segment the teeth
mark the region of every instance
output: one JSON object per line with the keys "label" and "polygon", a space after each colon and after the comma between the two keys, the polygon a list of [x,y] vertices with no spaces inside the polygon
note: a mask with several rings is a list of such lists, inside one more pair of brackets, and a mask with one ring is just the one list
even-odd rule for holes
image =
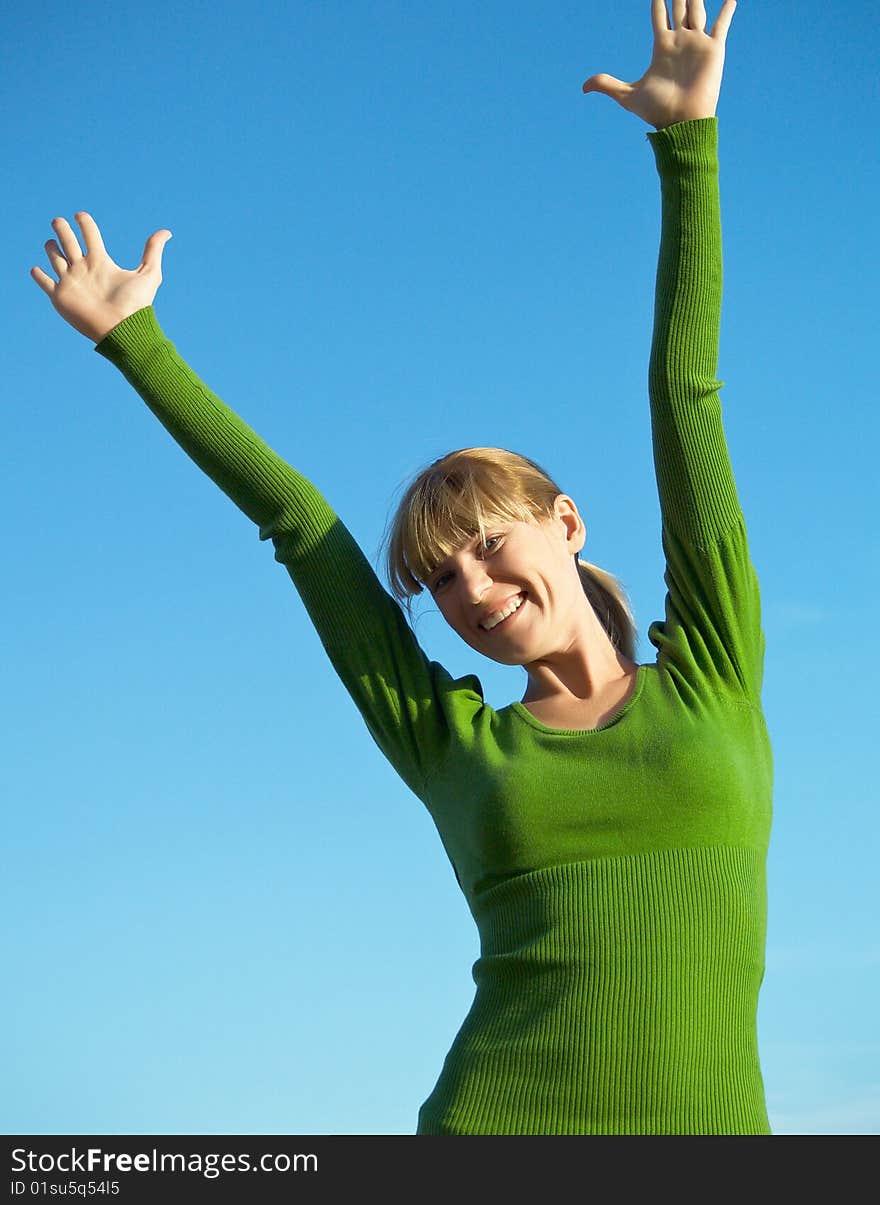
{"label": "teeth", "polygon": [[519,608],[525,600],[521,594],[511,604],[508,608],[500,612],[496,613],[487,621],[480,625],[486,630],[490,630],[496,626],[504,619],[510,615]]}

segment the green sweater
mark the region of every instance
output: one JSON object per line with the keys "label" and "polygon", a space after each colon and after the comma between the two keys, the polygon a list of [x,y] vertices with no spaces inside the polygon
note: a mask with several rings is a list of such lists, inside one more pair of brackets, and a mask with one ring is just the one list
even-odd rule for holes
{"label": "green sweater", "polygon": [[120,369],[175,440],[257,526],[296,586],[328,657],[380,750],[431,815],[480,934],[474,999],[418,1116],[417,1134],[770,1133],[757,1045],[756,1011],[764,969],[767,853],[774,763],[761,703],[764,651],[759,591],[724,434],[716,373],[722,278],[716,118],[705,118],[648,133],[661,183],[662,223],[648,387],[666,569],[665,617],[648,627],[657,660],[639,667],[635,690],[615,715],[595,730],[558,730],[542,724],[519,702],[492,709],[476,673],[456,678],[424,653],[399,607],[321,491],[268,447],[180,358],[149,306],[127,317],[95,347]]}

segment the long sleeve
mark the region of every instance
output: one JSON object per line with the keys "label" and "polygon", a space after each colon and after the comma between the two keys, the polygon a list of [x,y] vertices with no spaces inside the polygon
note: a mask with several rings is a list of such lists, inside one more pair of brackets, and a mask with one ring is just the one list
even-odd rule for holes
{"label": "long sleeve", "polygon": [[658,660],[677,673],[682,690],[708,690],[760,707],[765,641],[761,625],[760,594],[723,428],[717,369],[722,289],[722,251],[718,170],[718,123],[715,117],[682,122],[648,134],[661,183],[662,220],[656,283],[654,329],[648,376],[654,456],[662,519],[662,538],[666,562],[666,622],[652,624],[648,636],[659,651]]}
{"label": "long sleeve", "polygon": [[454,680],[442,665],[425,657],[396,599],[385,589],[346,526],[314,484],[274,452],[235,412],[217,397],[180,357],[149,305],[127,317],[98,343],[94,350],[115,364],[180,446],[258,527],[260,540],[272,539],[276,560],[286,567],[337,673],[358,708],[373,739],[406,784],[426,803],[425,781],[449,743],[452,728],[470,708],[482,705],[482,688],[476,675]]}

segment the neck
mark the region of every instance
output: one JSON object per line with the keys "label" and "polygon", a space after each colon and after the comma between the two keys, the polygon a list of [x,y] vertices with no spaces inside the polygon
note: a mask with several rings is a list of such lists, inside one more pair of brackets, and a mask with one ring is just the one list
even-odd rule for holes
{"label": "neck", "polygon": [[632,677],[638,670],[638,664],[622,654],[612,643],[607,633],[589,607],[593,621],[569,648],[549,655],[525,666],[529,679],[523,703],[557,699],[568,702],[587,702],[598,697],[625,678]]}

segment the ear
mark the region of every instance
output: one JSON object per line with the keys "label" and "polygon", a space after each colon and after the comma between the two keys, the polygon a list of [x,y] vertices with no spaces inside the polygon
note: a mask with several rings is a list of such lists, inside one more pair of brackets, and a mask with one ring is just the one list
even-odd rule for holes
{"label": "ear", "polygon": [[579,513],[575,501],[568,495],[559,493],[554,502],[554,507],[557,518],[563,525],[563,533],[569,553],[576,555],[582,550],[586,541],[586,527]]}

